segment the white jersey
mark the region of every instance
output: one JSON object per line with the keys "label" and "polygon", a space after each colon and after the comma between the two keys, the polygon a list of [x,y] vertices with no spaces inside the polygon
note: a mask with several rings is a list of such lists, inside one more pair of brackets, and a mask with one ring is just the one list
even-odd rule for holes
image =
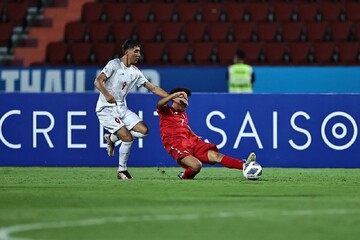
{"label": "white jersey", "polygon": [[[115,98],[117,102],[117,106],[127,108],[126,105],[126,97],[131,89],[135,86],[135,84],[139,87],[144,85],[148,81],[140,70],[136,66],[132,65],[130,67],[126,67],[118,57],[108,62],[101,72],[106,75],[107,79],[104,83],[106,88],[111,95]],[[107,102],[104,95],[100,92],[96,107],[96,112],[101,111],[104,107],[115,106],[115,105]]]}

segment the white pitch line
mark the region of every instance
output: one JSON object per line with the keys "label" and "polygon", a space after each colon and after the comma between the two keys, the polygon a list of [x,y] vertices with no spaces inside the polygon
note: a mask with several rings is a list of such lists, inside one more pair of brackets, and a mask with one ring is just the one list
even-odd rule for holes
{"label": "white pitch line", "polygon": [[[0,228],[0,240],[30,240],[27,238],[22,238],[12,237],[11,235],[16,233],[36,230],[61,228],[81,226],[103,225],[109,223],[143,222],[152,221],[163,221],[186,220],[191,220],[213,218],[249,217],[257,217],[259,211],[243,211],[239,212],[221,212],[210,214],[197,214],[163,215],[152,215],[132,216],[112,217],[93,219],[86,219],[74,221],[64,221],[48,223],[34,223],[30,224],[16,225]],[[326,209],[324,210],[297,210],[281,211],[277,212],[273,211],[267,212],[271,214],[283,216],[293,216],[300,217],[298,216],[321,215],[355,214],[360,212],[360,211],[350,211],[343,209]],[[266,210],[262,211],[266,213]]]}

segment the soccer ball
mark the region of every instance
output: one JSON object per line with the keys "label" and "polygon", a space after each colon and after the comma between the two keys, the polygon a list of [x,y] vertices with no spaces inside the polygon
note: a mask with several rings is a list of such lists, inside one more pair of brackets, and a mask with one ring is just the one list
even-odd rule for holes
{"label": "soccer ball", "polygon": [[246,179],[251,180],[258,180],[262,175],[262,168],[260,164],[256,162],[251,162],[247,164],[244,164],[243,170],[243,174]]}

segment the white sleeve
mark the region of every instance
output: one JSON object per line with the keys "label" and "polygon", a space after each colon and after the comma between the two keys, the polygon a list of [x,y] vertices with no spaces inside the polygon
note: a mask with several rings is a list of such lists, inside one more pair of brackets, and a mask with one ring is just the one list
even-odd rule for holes
{"label": "white sleeve", "polygon": [[111,60],[110,60],[102,70],[101,72],[103,72],[106,76],[107,78],[111,77],[111,76],[114,72],[116,69],[117,64],[115,60],[115,59]]}
{"label": "white sleeve", "polygon": [[143,86],[147,81],[148,83],[148,80],[143,74],[140,70],[138,70],[139,74],[136,85],[138,86],[136,87],[140,87]]}

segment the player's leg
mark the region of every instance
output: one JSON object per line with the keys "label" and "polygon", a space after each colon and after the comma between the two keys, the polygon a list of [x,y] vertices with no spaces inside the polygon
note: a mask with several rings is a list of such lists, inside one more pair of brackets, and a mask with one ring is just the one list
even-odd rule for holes
{"label": "player's leg", "polygon": [[148,127],[147,126],[143,120],[136,114],[133,112],[129,110],[127,110],[124,116],[123,120],[125,124],[129,130],[131,134],[134,138],[142,138],[148,135],[149,131]]}
{"label": "player's leg", "polygon": [[199,160],[195,157],[191,155],[189,155],[177,161],[181,164],[181,166],[185,168],[185,172],[184,170],[183,174],[179,174],[179,177],[183,179],[193,179],[200,171],[202,167],[202,164],[200,160]]}
{"label": "player's leg", "polygon": [[129,158],[131,147],[133,143],[133,137],[126,127],[124,126],[114,133],[118,138],[122,140],[122,143],[119,149],[119,162],[118,173],[117,175],[118,179],[131,179],[132,177],[128,171],[127,168],[127,162]]}
{"label": "player's leg", "polygon": [[[225,167],[230,168],[243,169],[243,164],[244,166],[245,162],[239,159],[228,156],[213,150],[209,150],[208,153],[209,162],[212,163],[219,163]],[[250,154],[247,159],[246,162],[247,163],[254,161],[256,161],[256,157],[255,153],[250,153]]]}

